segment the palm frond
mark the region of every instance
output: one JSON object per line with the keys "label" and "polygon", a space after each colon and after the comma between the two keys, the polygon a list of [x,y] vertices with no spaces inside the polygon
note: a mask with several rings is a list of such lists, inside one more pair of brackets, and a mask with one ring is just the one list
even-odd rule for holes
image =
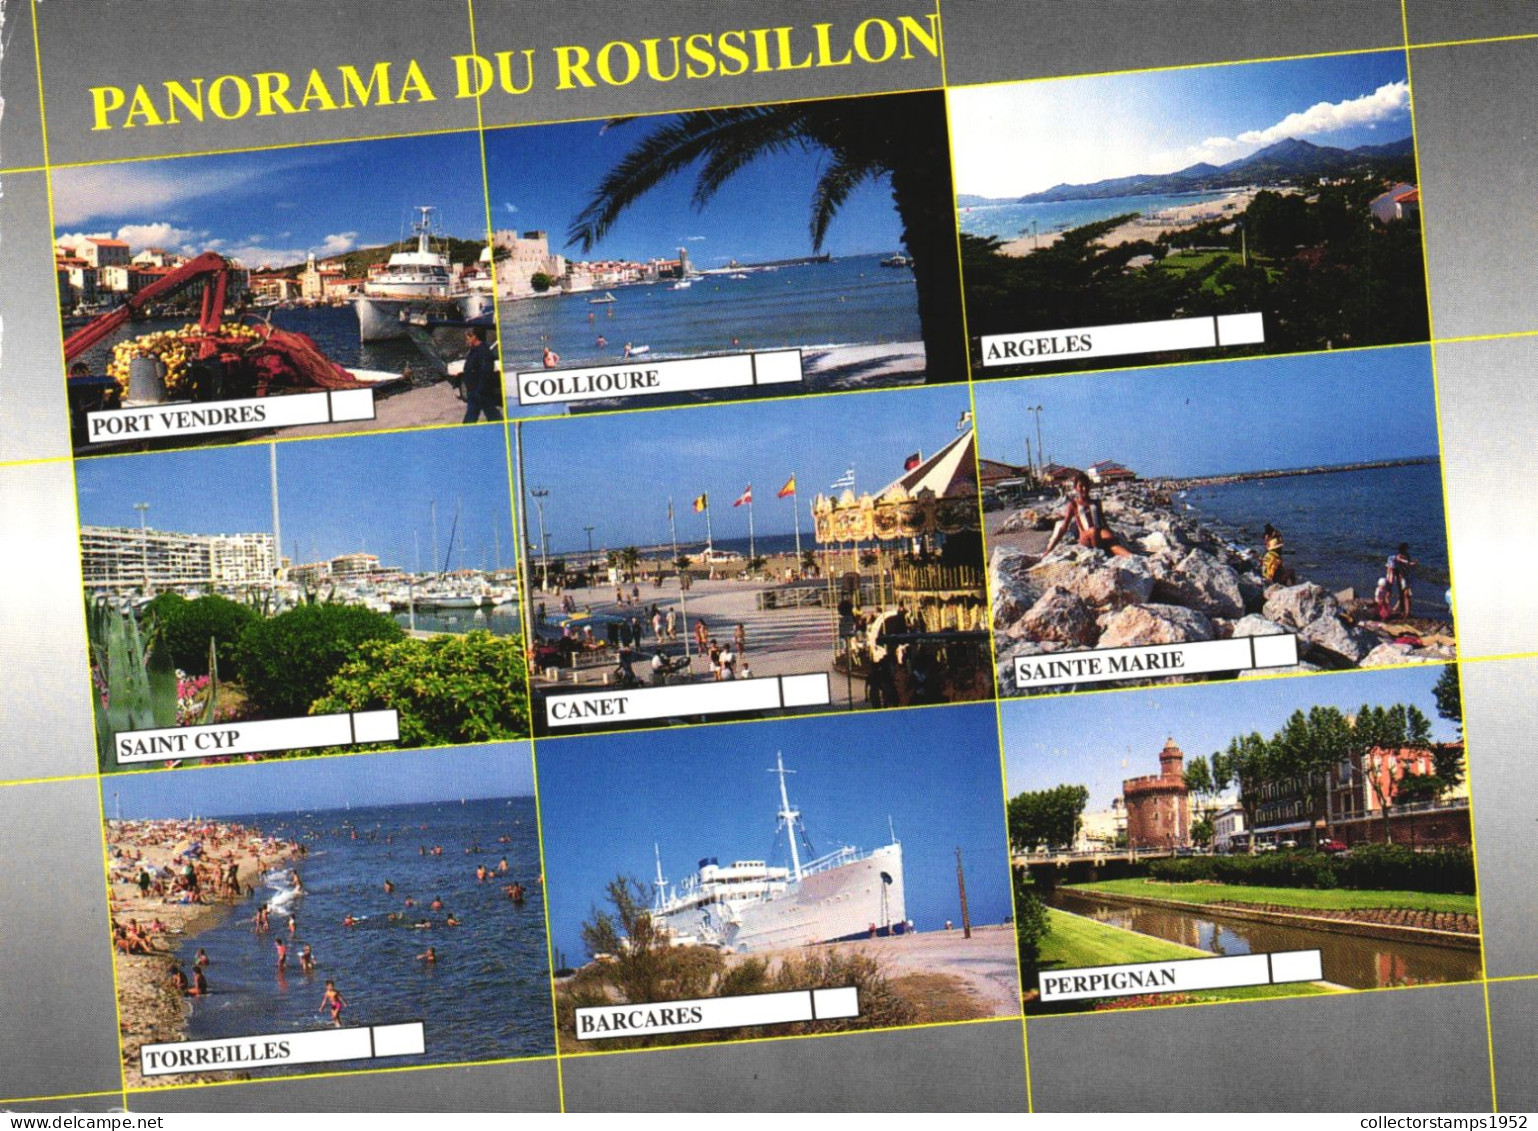
{"label": "palm frond", "polygon": [[820,251],[830,222],[852,191],[865,181],[875,179],[884,173],[884,168],[872,162],[837,153],[820,177],[813,191],[810,230],[813,251]]}

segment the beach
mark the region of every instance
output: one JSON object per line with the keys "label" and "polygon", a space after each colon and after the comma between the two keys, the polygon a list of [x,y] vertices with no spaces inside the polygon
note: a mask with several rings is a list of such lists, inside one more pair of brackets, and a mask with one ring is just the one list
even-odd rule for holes
{"label": "beach", "polygon": [[[1112,247],[1139,241],[1155,242],[1161,234],[1178,230],[1225,215],[1235,219],[1245,211],[1261,189],[1257,187],[1247,187],[1235,191],[1220,199],[1170,207],[1131,220],[1111,230],[1097,241],[1101,246]],[[1063,232],[1053,231],[1019,238],[1002,243],[998,249],[1004,254],[1019,257],[1051,246],[1062,237]]]}
{"label": "beach", "polygon": [[[139,1071],[139,1049],[142,1044],[185,1040],[191,1004],[172,986],[173,953],[185,943],[223,921],[244,898],[221,894],[220,874],[233,863],[243,892],[254,888],[269,869],[295,859],[300,847],[239,825],[211,821],[164,819],[106,822],[106,840],[110,861],[110,908],[114,928],[136,922],[146,930],[153,954],[130,954],[115,946],[122,1052],[129,1087],[146,1084]],[[192,902],[170,890],[174,873],[184,867],[191,849],[202,902]],[[229,1075],[187,1074],[156,1078],[157,1083],[185,1083],[225,1078]],[[149,872],[159,885],[142,894],[136,881],[142,869]],[[157,920],[165,930],[150,929]]]}

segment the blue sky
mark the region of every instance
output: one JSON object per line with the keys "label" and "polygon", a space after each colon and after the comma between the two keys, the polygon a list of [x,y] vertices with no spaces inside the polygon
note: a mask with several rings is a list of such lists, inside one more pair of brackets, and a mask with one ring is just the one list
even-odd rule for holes
{"label": "blue sky", "polygon": [[[708,493],[714,538],[747,538],[747,508],[731,506],[751,482],[756,535],[792,532],[792,500],[775,498],[793,471],[797,477],[803,545],[812,547],[810,505],[817,493],[829,494],[832,483],[853,465],[856,493],[876,492],[901,475],[905,458],[918,450],[927,458],[957,436],[956,423],[969,406],[966,388],[940,387],[828,397],[533,422],[523,426],[525,491],[543,486],[552,492],[545,503],[545,522],[553,552],[586,551],[585,525],[594,525],[593,548],[659,544],[668,541],[667,500],[673,498],[680,544],[705,540],[705,517],[689,508],[699,494]],[[531,507],[531,538],[538,540]]]}
{"label": "blue sky", "polygon": [[1062,183],[1081,184],[1119,176],[1172,172],[1203,160],[1219,166],[1289,137],[1340,148],[1394,141],[1411,135],[1405,54],[1401,51],[1293,61],[1234,65],[962,89],[949,92],[957,192],[994,197],[1018,196]]}
{"label": "blue sky", "polygon": [[124,819],[274,813],[341,808],[350,803],[357,807],[451,800],[533,796],[533,779],[530,743],[516,742],[489,746],[275,761],[197,769],[118,775],[104,786],[104,805],[109,818],[120,809]]}
{"label": "blue sky", "polygon": [[1036,422],[1027,407],[1041,406],[1041,440],[1051,461],[1082,468],[1104,459],[1119,460],[1143,476],[1188,475],[1333,464],[1437,454],[1439,445],[1428,349],[1421,346],[1289,358],[1263,359],[977,384],[980,456],[1024,464],[1026,437],[1036,449]]}
{"label": "blue sky", "polygon": [[[602,121],[499,130],[486,133],[488,177],[494,227],[548,230],[551,248],[579,259],[675,257],[678,247],[687,247],[692,259],[704,266],[723,265],[734,257],[743,262],[811,254],[809,219],[812,190],[825,159],[823,153],[794,151],[760,157],[743,168],[699,211],[690,203],[697,167],[692,167],[653,188],[624,213],[603,241],[587,254],[566,245],[566,232],[604,175],[655,127],[673,118],[644,118],[606,130]],[[830,226],[823,250],[835,256],[898,250],[900,227],[886,179],[862,184],[843,204]]]}
{"label": "blue sky", "polygon": [[903,846],[907,913],[921,930],[939,929],[947,918],[960,922],[954,849],[962,848],[973,923],[1001,923],[1010,913],[996,726],[991,705],[907,711],[540,741],[540,799],[553,941],[573,963],[585,957],[579,930],[594,905],[604,906],[604,886],[622,873],[647,883],[655,874],[653,843],[660,848],[665,877],[677,884],[706,856],[780,862],[785,842],[774,840],[779,787],[772,773],[777,750],[785,756],[789,800],[801,810],[812,844],[820,854],[846,843],[866,850],[889,843],[888,817]]}
{"label": "blue sky", "polygon": [[[447,550],[457,504],[463,505],[450,568],[491,568],[498,537],[504,567],[514,565],[517,543],[513,535],[504,429],[483,426],[277,444],[283,554],[307,562],[361,550],[377,555],[383,564],[416,569],[413,531],[419,534],[423,572],[433,566],[430,501],[436,498],[439,564]],[[135,527],[140,521],[133,503],[150,502],[145,521],[155,529],[192,533],[271,532],[268,445],[206,449],[84,461],[76,469],[81,524]]]}
{"label": "blue sky", "polygon": [[1390,706],[1399,703],[1418,706],[1431,722],[1434,741],[1449,741],[1457,738],[1457,725],[1438,718],[1432,689],[1443,670],[1439,665],[1389,671],[1341,673],[1313,678],[1287,678],[1188,686],[1170,689],[1007,701],[1002,706],[1006,774],[1010,795],[1066,784],[1082,784],[1090,789],[1088,811],[1107,808],[1126,778],[1159,772],[1158,753],[1171,736],[1189,760],[1225,748],[1236,735],[1258,732],[1269,738],[1294,711],[1319,705],[1354,711],[1363,705]]}
{"label": "blue sky", "polygon": [[171,159],[59,170],[52,172],[57,235],[109,235],[127,240],[135,252],[152,245],[194,254],[214,249],[251,267],[300,263],[310,251],[319,257],[408,238],[416,206],[435,206],[434,225],[439,234],[485,241],[486,214],[479,146],[473,133],[327,145],[312,148]]}

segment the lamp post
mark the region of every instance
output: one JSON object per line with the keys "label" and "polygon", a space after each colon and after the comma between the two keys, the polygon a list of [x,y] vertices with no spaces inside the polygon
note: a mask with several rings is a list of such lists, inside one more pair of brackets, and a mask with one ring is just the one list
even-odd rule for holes
{"label": "lamp post", "polygon": [[141,563],[142,583],[145,597],[149,595],[149,581],[146,513],[150,506],[148,502],[133,503],[133,508],[139,512],[141,531]]}
{"label": "lamp post", "polygon": [[585,572],[591,585],[591,578],[594,563],[593,554],[592,534],[595,528],[592,524],[583,527],[587,537],[587,557],[585,565]]}
{"label": "lamp post", "polygon": [[1026,411],[1035,416],[1037,436],[1037,444],[1036,453],[1039,466],[1044,470],[1047,462],[1041,436],[1041,415],[1044,405],[1027,406]]}
{"label": "lamp post", "polygon": [[544,488],[531,488],[530,493],[536,502],[540,532],[541,565],[542,571],[541,592],[548,592],[548,543],[545,531],[544,514],[544,501],[549,495],[549,490]]}

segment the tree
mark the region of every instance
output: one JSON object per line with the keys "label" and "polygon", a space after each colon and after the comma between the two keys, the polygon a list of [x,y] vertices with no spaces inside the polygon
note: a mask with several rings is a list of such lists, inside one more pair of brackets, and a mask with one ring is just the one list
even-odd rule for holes
{"label": "tree", "polygon": [[1189,834],[1194,844],[1205,847],[1211,843],[1215,832],[1215,827],[1211,819],[1204,817],[1192,823]]}
{"label": "tree", "polygon": [[1027,852],[1037,847],[1069,846],[1076,840],[1081,826],[1083,810],[1088,800],[1088,789],[1081,785],[1064,784],[1048,790],[1021,793],[1009,801],[1007,809],[1008,832],[1011,845],[1016,851]]}
{"label": "tree", "polygon": [[1433,688],[1433,695],[1440,718],[1456,723],[1461,739],[1463,730],[1463,715],[1461,701],[1461,690],[1458,669],[1453,665],[1447,665]]}
{"label": "tree", "polygon": [[1328,818],[1329,771],[1334,767],[1352,760],[1364,737],[1336,707],[1313,706],[1306,714],[1301,710],[1295,711],[1271,741],[1275,765],[1274,770],[1278,780],[1293,779],[1304,799],[1315,847],[1319,840],[1319,822]]}
{"label": "tree", "polygon": [[545,272],[534,272],[530,278],[530,285],[536,293],[543,293],[548,291],[554,283],[552,276]]}
{"label": "tree", "polygon": [[1346,756],[1363,774],[1383,813],[1385,844],[1392,843],[1391,810],[1396,801],[1423,800],[1428,790],[1434,797],[1443,787],[1440,782],[1419,781],[1409,784],[1409,796],[1405,792],[1405,782],[1410,778],[1436,776],[1415,774],[1405,769],[1402,751],[1427,751],[1432,749],[1429,721],[1417,707],[1399,704],[1388,708],[1364,706],[1359,710]]}
{"label": "tree", "polygon": [[1273,754],[1269,743],[1257,732],[1232,738],[1225,751],[1213,753],[1210,764],[1216,788],[1220,790],[1232,782],[1239,789],[1239,804],[1244,814],[1249,837],[1249,851],[1253,855],[1256,848],[1253,832],[1262,789],[1272,778]]}
{"label": "tree", "polygon": [[399,640],[405,632],[388,616],[360,606],[320,603],[299,605],[275,617],[253,623],[242,632],[236,652],[243,689],[262,709],[264,718],[303,716],[322,693],[332,676],[357,656],[359,647],[368,640]]}
{"label": "tree", "polygon": [[640,558],[639,550],[634,546],[628,546],[620,552],[620,562],[627,578],[634,578],[639,566]]}
{"label": "tree", "polygon": [[[1210,831],[1217,798],[1223,787],[1215,782],[1207,760],[1198,756],[1187,765],[1184,774],[1184,780],[1187,791],[1198,799],[1198,809],[1200,818],[1206,822]],[[1192,838],[1196,840],[1196,830],[1193,824],[1191,831]]]}
{"label": "tree", "polygon": [[[825,154],[811,202],[810,231],[812,250],[821,250],[832,218],[859,185],[886,179],[902,229],[901,240],[913,261],[918,312],[930,381],[965,379],[966,347],[959,320],[960,278],[953,233],[955,221],[945,102],[938,92],[919,92],[878,97],[698,111],[679,115],[658,126],[613,166],[572,224],[568,237],[587,252],[602,240],[622,213],[658,184],[697,165],[693,202],[702,208],[733,175],[759,157],[797,151]],[[612,119],[607,128],[622,126],[633,119]]]}
{"label": "tree", "polygon": [[1023,988],[1027,990],[1037,989],[1039,981],[1041,943],[1051,931],[1050,917],[1046,906],[1030,881],[1029,868],[1017,867],[1013,871],[1016,937]]}

